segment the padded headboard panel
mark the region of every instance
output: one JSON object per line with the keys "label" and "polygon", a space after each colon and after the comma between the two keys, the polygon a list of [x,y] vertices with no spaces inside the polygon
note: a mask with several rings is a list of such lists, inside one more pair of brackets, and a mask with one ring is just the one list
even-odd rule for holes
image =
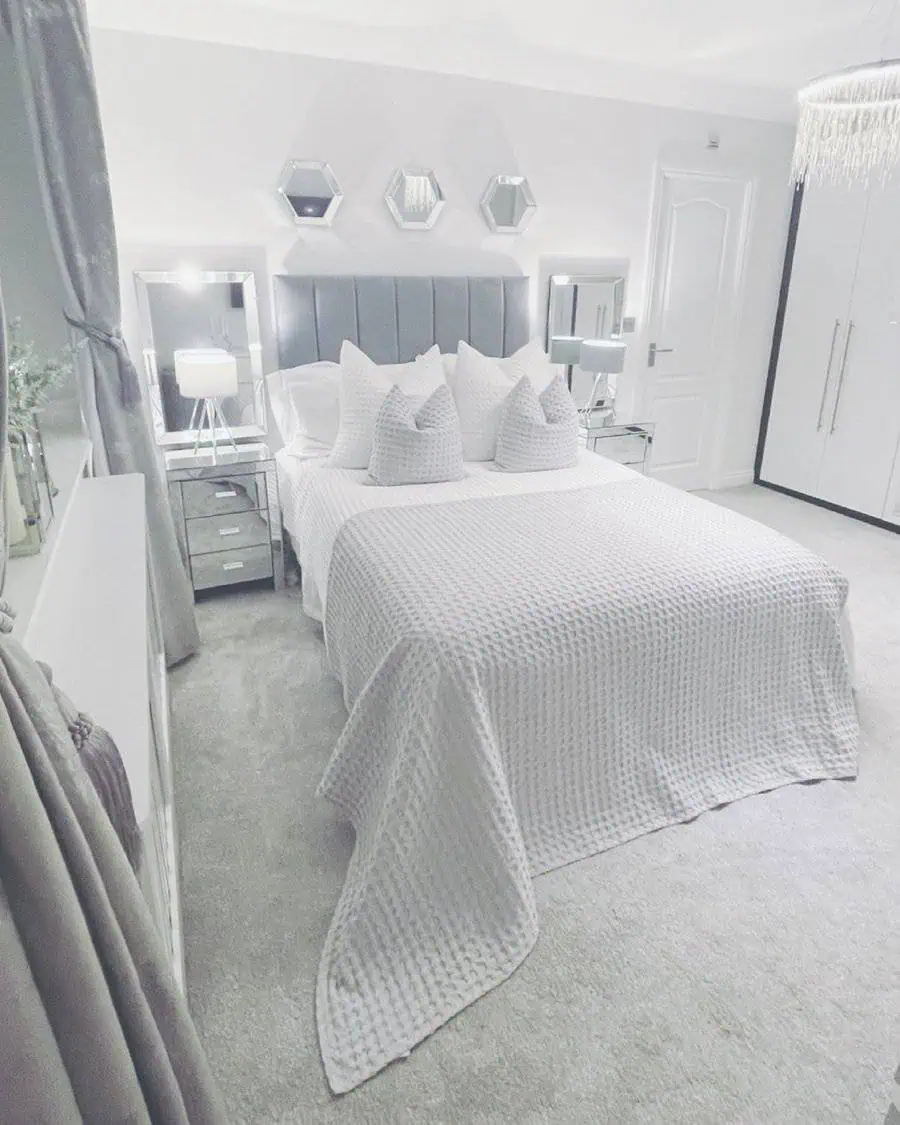
{"label": "padded headboard panel", "polygon": [[465,340],[486,355],[503,356],[511,354],[529,340],[528,277],[459,277],[297,276],[281,275],[273,277],[280,367],[287,368],[320,360],[338,360],[343,339],[353,341],[376,363],[408,362],[437,342],[442,352],[456,352],[459,339]]}

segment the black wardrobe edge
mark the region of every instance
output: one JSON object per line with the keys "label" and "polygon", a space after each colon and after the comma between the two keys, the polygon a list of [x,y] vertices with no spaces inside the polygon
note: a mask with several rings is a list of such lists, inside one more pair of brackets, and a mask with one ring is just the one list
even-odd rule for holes
{"label": "black wardrobe edge", "polygon": [[784,325],[796,245],[801,215],[804,192],[804,185],[802,181],[796,185],[788,233],[779,298],[773,333],[773,338],[763,402],[759,433],[754,466],[754,482],[761,483],[760,474],[764,452]]}
{"label": "black wardrobe edge", "polygon": [[900,534],[900,526],[882,519],[852,510],[780,485],[767,482],[757,478],[755,482],[758,486],[795,498],[821,508],[896,534]]}

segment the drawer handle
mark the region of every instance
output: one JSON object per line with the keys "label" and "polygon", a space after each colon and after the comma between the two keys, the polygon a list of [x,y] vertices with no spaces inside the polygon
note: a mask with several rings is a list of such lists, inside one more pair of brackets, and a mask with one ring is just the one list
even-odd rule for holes
{"label": "drawer handle", "polygon": [[224,537],[233,535],[240,534],[242,528],[238,527],[230,527],[228,528],[223,528],[219,530],[219,535]]}
{"label": "drawer handle", "polygon": [[244,561],[236,561],[222,564],[224,571],[230,571],[244,568]]}
{"label": "drawer handle", "polygon": [[215,498],[219,499],[222,498],[234,498],[238,495],[235,490],[224,490],[222,491],[217,491],[215,494]]}

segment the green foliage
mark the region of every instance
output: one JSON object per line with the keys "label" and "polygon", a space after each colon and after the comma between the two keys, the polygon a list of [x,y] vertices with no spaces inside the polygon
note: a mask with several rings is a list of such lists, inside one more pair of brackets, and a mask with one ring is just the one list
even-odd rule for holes
{"label": "green foliage", "polygon": [[8,422],[10,430],[24,431],[34,427],[33,415],[44,406],[53,387],[73,374],[73,349],[68,345],[55,356],[43,357],[37,355],[34,342],[24,337],[20,318],[15,318],[8,323]]}

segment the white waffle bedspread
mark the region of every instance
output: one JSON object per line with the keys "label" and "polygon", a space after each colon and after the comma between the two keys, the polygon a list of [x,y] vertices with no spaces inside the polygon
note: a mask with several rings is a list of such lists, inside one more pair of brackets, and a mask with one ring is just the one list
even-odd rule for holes
{"label": "white waffle bedspread", "polygon": [[[327,592],[325,630],[329,654],[351,712],[319,789],[353,822],[357,840],[344,889],[327,938],[317,984],[317,1017],[323,1062],[333,1091],[349,1090],[398,1057],[513,972],[533,947],[539,930],[531,877],[732,800],[798,780],[856,775],[857,723],[840,624],[848,584],[820,559],[775,532],[715,505],[626,472],[600,486],[586,485],[573,469],[567,488],[492,495],[441,503],[359,509],[343,520],[322,514],[346,488],[325,470],[307,486],[306,534],[340,524],[317,568],[314,584]],[[613,470],[594,457],[583,472]]]}

